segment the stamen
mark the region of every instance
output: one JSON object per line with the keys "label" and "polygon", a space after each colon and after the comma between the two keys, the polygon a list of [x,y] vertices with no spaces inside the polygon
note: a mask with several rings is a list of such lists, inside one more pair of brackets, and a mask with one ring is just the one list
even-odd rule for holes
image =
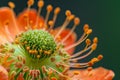
{"label": "stamen", "polygon": [[89,35],[90,34],[92,33],[92,29],[89,29],[89,26],[86,24],[85,24],[83,29],[84,31],[83,35],[81,37],[77,42],[73,44],[68,47],[65,48],[65,50],[68,50],[76,46],[81,44],[85,39],[86,41],[86,39]]}
{"label": "stamen", "polygon": [[60,11],[60,8],[58,6],[54,11],[53,21],[53,25],[51,26],[49,30],[53,29],[54,26],[58,15]]}
{"label": "stamen", "polygon": [[47,8],[47,14],[46,14],[44,26],[48,25],[47,24],[50,13],[53,9],[52,5],[48,5]]}
{"label": "stamen", "polygon": [[65,14],[66,14],[66,19],[61,27],[61,28],[57,34],[56,34],[54,39],[56,40],[56,39],[67,26],[70,22],[73,18],[74,20],[75,15],[72,15],[70,11],[68,9]]}
{"label": "stamen", "polygon": [[88,62],[84,63],[70,63],[70,67],[73,68],[85,68],[89,66],[88,63]]}
{"label": "stamen", "polygon": [[88,47],[72,55],[71,58],[73,58],[79,56],[90,49],[92,49],[90,48],[94,45],[92,45]]}
{"label": "stamen", "polygon": [[51,29],[54,24],[54,23],[51,19],[48,23],[48,24],[50,27],[49,31]]}
{"label": "stamen", "polygon": [[27,5],[28,3],[28,8],[29,8],[34,4],[34,0],[28,0]]}
{"label": "stamen", "polygon": [[29,23],[30,22],[29,19],[29,12],[31,7],[34,3],[34,0],[28,0],[27,5],[28,3],[28,14],[25,14],[27,23],[27,27],[25,28],[32,29]]}
{"label": "stamen", "polygon": [[80,21],[80,19],[76,17],[74,20],[74,24],[71,30],[61,42],[62,43],[68,39],[69,37],[74,31],[77,25],[79,25]]}
{"label": "stamen", "polygon": [[12,11],[11,11],[13,15],[10,17],[12,17],[14,23],[14,27],[15,27],[17,33],[19,33],[18,25],[17,25],[15,16],[14,15],[16,15],[12,12],[14,12],[13,9],[15,8],[15,4],[13,2],[9,2],[8,4]]}
{"label": "stamen", "polygon": [[79,40],[75,43],[65,48],[65,50],[68,50],[76,46],[81,44],[84,40],[87,40],[85,39],[89,36],[85,34],[83,34]]}
{"label": "stamen", "polygon": [[88,53],[83,56],[82,56],[75,58],[69,60],[71,61],[75,61],[73,60],[77,61],[75,60],[80,60],[90,55],[93,51],[94,50],[90,50]]}
{"label": "stamen", "polygon": [[36,29],[38,26],[39,16],[42,16],[40,15],[42,10],[42,9],[44,5],[44,1],[43,0],[39,0],[38,3],[38,10],[36,22]]}

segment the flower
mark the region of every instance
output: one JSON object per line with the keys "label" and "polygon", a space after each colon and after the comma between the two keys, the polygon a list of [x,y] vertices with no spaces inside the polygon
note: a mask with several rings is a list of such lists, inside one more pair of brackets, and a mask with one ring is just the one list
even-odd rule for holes
{"label": "flower", "polygon": [[[70,80],[75,78],[74,75],[76,76],[77,73],[79,77],[78,72],[74,71],[72,72],[75,74],[69,74],[70,70],[70,68],[78,68],[82,69],[83,68],[87,68],[86,70],[90,72],[94,72],[91,66],[95,63],[101,60],[103,57],[101,54],[87,62],[80,63],[79,60],[80,60],[87,57],[88,56],[97,48],[98,39],[99,38],[95,37],[92,42],[88,37],[92,32],[92,29],[90,29],[88,24],[85,24],[83,28],[84,33],[78,41],[76,41],[76,35],[74,32],[75,28],[79,25],[80,21],[80,19],[73,14],[72,14],[70,10],[66,10],[65,14],[66,18],[61,27],[54,29],[55,23],[58,15],[60,11],[59,7],[55,8],[53,18],[52,20],[49,20],[49,17],[50,13],[53,9],[52,5],[48,5],[46,9],[47,9],[46,17],[44,18],[42,17],[41,12],[43,5],[44,7],[44,2],[43,0],[39,0],[38,3],[38,12],[30,7],[34,4],[34,0],[28,0],[28,8],[21,13],[16,18],[15,14],[13,10],[15,8],[15,4],[13,2],[9,2],[8,4],[10,8],[6,7],[4,7],[0,8],[0,42],[1,40],[0,49],[0,65],[4,67],[8,72],[8,79],[11,80],[31,80],[29,79],[35,80],[33,79],[40,80]],[[72,55],[71,53],[73,53],[74,49],[76,46],[81,44],[83,42],[87,43],[84,49]],[[74,24],[71,30],[66,28],[69,24],[73,20]],[[1,75],[6,72],[4,71],[3,70],[0,74]],[[85,53],[85,55],[81,55],[81,54]],[[4,69],[1,66],[0,69]]]}

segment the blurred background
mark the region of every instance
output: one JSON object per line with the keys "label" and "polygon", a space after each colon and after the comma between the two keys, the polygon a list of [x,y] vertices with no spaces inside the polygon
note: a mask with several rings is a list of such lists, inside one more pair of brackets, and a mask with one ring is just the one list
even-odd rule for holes
{"label": "blurred background", "polygon": [[[81,23],[77,28],[75,31],[77,32],[78,37],[80,37],[83,31],[82,30],[83,25],[87,23],[87,25],[88,23],[93,30],[93,31],[92,35],[90,37],[91,39],[96,36],[99,38],[99,42],[97,50],[89,57],[88,58],[89,61],[89,58],[97,56],[98,54],[102,54],[104,55],[104,59],[96,64],[94,67],[97,67],[102,66],[108,69],[110,69],[114,71],[115,72],[115,76],[114,80],[119,80],[120,78],[120,51],[119,53],[120,47],[120,0],[44,0],[46,5],[48,4],[52,4],[55,7],[60,6],[62,10],[60,14],[59,15],[56,26],[60,26],[62,23],[65,17],[64,14],[65,10],[69,9],[70,11],[71,9],[72,13],[81,18]],[[23,10],[27,5],[27,3],[26,5],[27,0],[0,0],[0,7],[3,6],[7,6],[8,1],[12,1],[15,2],[16,6],[15,11],[17,14]],[[76,48],[76,52],[80,50],[81,48],[81,46],[79,46]],[[44,16],[45,12],[45,6],[42,13]],[[36,8],[37,8],[35,4],[33,7]],[[71,23],[69,27],[71,27],[72,23]],[[36,2],[38,1],[36,0],[35,0]]]}

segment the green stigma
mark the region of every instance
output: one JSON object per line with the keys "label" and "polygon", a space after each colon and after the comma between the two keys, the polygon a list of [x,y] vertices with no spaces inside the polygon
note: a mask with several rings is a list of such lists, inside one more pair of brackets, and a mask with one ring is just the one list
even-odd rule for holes
{"label": "green stigma", "polygon": [[47,57],[54,53],[56,50],[56,44],[52,35],[46,31],[44,30],[30,30],[26,32],[21,34],[18,38],[19,42],[19,44],[23,45],[22,46],[27,52],[28,53],[31,55],[35,55],[31,57],[37,58],[36,57],[38,58],[46,56]]}

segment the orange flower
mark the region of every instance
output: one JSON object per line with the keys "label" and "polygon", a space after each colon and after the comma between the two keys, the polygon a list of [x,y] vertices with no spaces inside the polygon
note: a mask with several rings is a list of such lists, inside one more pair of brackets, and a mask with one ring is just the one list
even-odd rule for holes
{"label": "orange flower", "polygon": [[[0,42],[1,40],[0,49],[0,55],[1,59],[0,60],[0,64],[5,67],[4,68],[9,69],[8,71],[9,75],[7,78],[10,80],[28,80],[32,79],[59,80],[76,80],[77,78],[89,80],[95,80],[93,79],[101,80],[101,77],[105,78],[109,80],[109,75],[108,70],[101,68],[90,70],[91,66],[95,63],[101,60],[104,56],[100,55],[99,56],[94,58],[87,62],[80,63],[79,60],[80,60],[87,57],[88,56],[96,49],[98,41],[98,39],[99,38],[95,37],[92,42],[88,37],[92,32],[92,29],[90,29],[88,24],[85,24],[83,28],[84,33],[78,41],[76,41],[76,35],[74,32],[75,28],[79,25],[80,21],[80,19],[73,14],[72,14],[70,10],[65,11],[66,18],[62,25],[58,28],[54,29],[55,24],[59,11],[60,13],[60,9],[59,7],[55,8],[53,18],[52,20],[49,20],[49,17],[50,13],[53,9],[52,5],[48,5],[46,9],[48,10],[44,19],[41,15],[42,6],[43,7],[44,6],[44,2],[43,0],[39,0],[38,3],[38,12],[30,7],[34,4],[34,0],[28,0],[28,8],[26,9],[21,13],[17,16],[15,14],[13,10],[15,8],[15,4],[12,2],[8,3],[10,8],[6,7],[4,7],[0,8]],[[84,40],[86,44],[84,49],[74,54],[72,54],[76,46],[81,44]],[[79,74],[78,69],[78,71],[70,71],[71,66],[73,68],[84,68],[88,67],[88,70],[82,70],[79,72],[84,74]],[[74,24],[71,30],[66,28],[69,24],[73,20]],[[106,74],[99,76],[95,75],[95,74],[99,74],[99,69],[101,72],[101,70]],[[114,74],[113,72],[110,72],[110,80],[113,78]],[[0,76],[5,72],[6,71],[1,71]],[[104,77],[107,73],[108,77],[108,78]],[[81,54],[85,53],[85,55],[81,55]],[[3,69],[1,66],[0,70]],[[0,80],[5,80],[3,79],[0,78]],[[1,77],[4,78],[5,76]],[[90,75],[90,77],[87,76]]]}

